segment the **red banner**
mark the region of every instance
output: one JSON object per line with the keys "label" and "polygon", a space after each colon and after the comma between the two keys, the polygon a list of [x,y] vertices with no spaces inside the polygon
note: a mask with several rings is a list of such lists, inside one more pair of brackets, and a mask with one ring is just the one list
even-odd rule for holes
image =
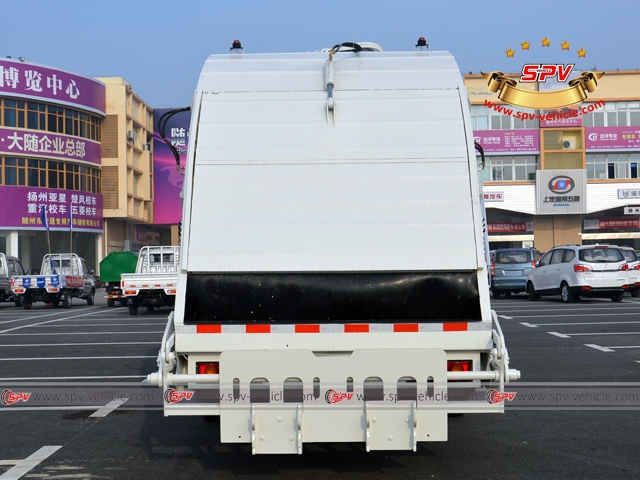
{"label": "red banner", "polygon": [[501,222],[497,223],[488,223],[488,229],[489,233],[524,233],[533,231],[533,222],[512,223]]}
{"label": "red banner", "polygon": [[640,219],[636,218],[612,218],[608,219],[584,219],[584,230],[624,229],[640,229]]}

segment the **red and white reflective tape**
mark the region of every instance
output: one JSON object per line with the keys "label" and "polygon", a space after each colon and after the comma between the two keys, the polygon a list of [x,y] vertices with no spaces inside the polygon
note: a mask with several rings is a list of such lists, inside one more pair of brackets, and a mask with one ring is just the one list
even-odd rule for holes
{"label": "red and white reflective tape", "polygon": [[235,325],[206,324],[194,325],[176,325],[175,329],[177,334],[219,334],[229,333],[252,334],[286,333],[291,334],[350,333],[381,333],[446,332],[487,331],[491,331],[491,324],[487,322],[451,322],[447,323],[412,323],[390,324],[269,324]]}

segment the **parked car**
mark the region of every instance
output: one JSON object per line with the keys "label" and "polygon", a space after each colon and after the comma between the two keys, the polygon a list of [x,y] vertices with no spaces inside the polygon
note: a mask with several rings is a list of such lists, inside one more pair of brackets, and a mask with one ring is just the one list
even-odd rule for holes
{"label": "parked car", "polygon": [[618,302],[622,300],[625,291],[629,291],[628,278],[629,267],[621,250],[616,246],[591,245],[589,246],[571,245],[556,246],[545,254],[534,269],[527,275],[527,290],[530,300],[536,300],[542,295],[561,295],[563,302],[574,302],[582,296],[609,298],[613,301]]}
{"label": "parked car", "polygon": [[503,294],[509,296],[513,293],[525,292],[527,276],[531,270],[542,257],[541,253],[537,250],[533,248],[502,248],[495,251],[492,259],[491,270],[491,290],[494,298],[499,298]]}
{"label": "parked car", "polygon": [[620,247],[620,249],[627,262],[629,269],[628,273],[629,277],[629,291],[633,297],[640,297],[640,258],[634,249],[630,247]]}
{"label": "parked car", "polygon": [[11,288],[11,278],[16,275],[22,275],[28,273],[18,258],[0,253],[0,302],[9,301],[13,301],[17,307],[21,306],[22,304]]}

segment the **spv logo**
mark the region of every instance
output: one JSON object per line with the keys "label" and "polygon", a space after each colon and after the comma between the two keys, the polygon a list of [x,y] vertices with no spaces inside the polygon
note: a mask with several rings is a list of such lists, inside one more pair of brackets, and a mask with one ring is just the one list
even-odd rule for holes
{"label": "spv logo", "polygon": [[6,389],[0,393],[0,402],[4,405],[11,405],[16,403],[20,401],[27,402],[32,393],[15,393],[8,389]]}
{"label": "spv logo", "polygon": [[332,389],[327,391],[325,395],[325,399],[327,403],[331,404],[335,404],[340,402],[343,400],[352,400],[354,393],[342,393]]}
{"label": "spv logo", "polygon": [[509,401],[513,401],[517,392],[500,392],[495,389],[491,389],[493,390],[488,391],[486,395],[486,400],[487,398],[488,403],[494,404],[501,403],[506,400]]}
{"label": "spv logo", "polygon": [[520,82],[537,82],[535,81],[545,82],[548,78],[552,79],[556,77],[561,82],[566,82],[575,65],[576,64],[525,64],[523,67]]}
{"label": "spv logo", "polygon": [[185,391],[178,391],[174,389],[167,389],[164,394],[164,398],[166,402],[171,404],[179,402],[183,400],[191,400],[195,392]]}

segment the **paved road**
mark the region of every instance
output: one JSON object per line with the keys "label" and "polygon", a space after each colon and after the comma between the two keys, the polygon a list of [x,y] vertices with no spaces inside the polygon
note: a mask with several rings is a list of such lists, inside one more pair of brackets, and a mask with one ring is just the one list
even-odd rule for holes
{"label": "paved road", "polygon": [[[248,446],[219,444],[218,422],[209,423],[198,417],[163,417],[161,410],[126,410],[126,404],[105,409],[103,404],[87,411],[76,408],[32,411],[0,409],[0,478],[102,478],[292,478],[363,478],[396,477],[448,479],[599,478],[640,478],[640,410],[564,410],[507,408],[505,415],[468,415],[449,419],[449,442],[421,444],[417,452],[366,452],[361,444],[323,444],[306,446],[303,456],[251,456]],[[134,318],[123,308],[108,309],[101,298],[91,307],[77,300],[71,310],[54,309],[38,303],[29,312],[6,303],[0,305],[0,388],[20,378],[37,384],[48,381],[120,385],[136,385],[155,368],[155,357],[169,310],[143,311]],[[522,294],[494,302],[506,336],[513,367],[521,370],[524,382],[640,382],[640,301],[627,297],[623,303],[585,299],[570,306],[551,296],[531,303]],[[513,391],[524,390],[513,383]]]}

